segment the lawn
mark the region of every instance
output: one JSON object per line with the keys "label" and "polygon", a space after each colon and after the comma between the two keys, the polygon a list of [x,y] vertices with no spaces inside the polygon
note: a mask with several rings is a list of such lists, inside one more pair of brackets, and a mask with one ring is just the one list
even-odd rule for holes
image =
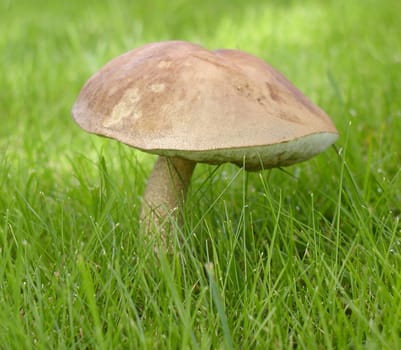
{"label": "lawn", "polygon": [[[58,1],[0,0],[0,349],[16,349],[388,349],[401,348],[401,109],[401,2],[397,0],[259,1],[205,0],[196,4],[190,0],[118,1]],[[261,57],[282,72],[331,116],[341,134],[336,146],[309,161],[280,170],[248,173],[229,163],[221,166],[199,165],[193,175],[182,227],[173,224],[172,235],[176,238],[169,250],[156,255],[151,242],[140,237],[138,225],[142,194],[155,157],[104,138],[86,134],[72,121],[70,109],[85,80],[111,58],[148,42],[179,39],[200,43],[209,48],[238,48]]]}

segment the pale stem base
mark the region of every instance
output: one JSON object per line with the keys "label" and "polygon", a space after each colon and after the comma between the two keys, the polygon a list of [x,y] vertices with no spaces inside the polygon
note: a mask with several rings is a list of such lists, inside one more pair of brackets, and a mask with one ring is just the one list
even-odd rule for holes
{"label": "pale stem base", "polygon": [[191,161],[180,158],[159,156],[154,166],[154,168],[148,180],[146,189],[144,195],[144,200],[141,215],[141,225],[147,232],[155,230],[160,232],[164,240],[167,233],[166,228],[171,221],[172,217],[180,220],[180,217],[189,183],[195,167],[196,163]]}

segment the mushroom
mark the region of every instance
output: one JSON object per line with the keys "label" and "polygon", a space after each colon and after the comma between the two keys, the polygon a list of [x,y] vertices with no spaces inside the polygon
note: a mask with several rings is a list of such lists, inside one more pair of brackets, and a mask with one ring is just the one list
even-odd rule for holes
{"label": "mushroom", "polygon": [[159,155],[147,184],[141,218],[149,225],[153,221],[164,220],[182,207],[190,180],[196,163],[220,164],[230,162],[252,171],[289,165],[306,160],[323,151],[337,140],[338,132],[327,114],[309,100],[280,73],[259,58],[237,50],[224,49],[211,51],[195,44],[181,41],[169,41],[148,44],[124,54],[112,60],[86,82],[73,106],[72,113],[76,122],[86,131],[114,139],[140,150]]}

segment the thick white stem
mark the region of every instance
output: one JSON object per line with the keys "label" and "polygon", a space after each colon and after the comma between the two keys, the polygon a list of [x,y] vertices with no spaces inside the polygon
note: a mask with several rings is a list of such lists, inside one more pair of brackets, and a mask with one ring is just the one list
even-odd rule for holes
{"label": "thick white stem", "polygon": [[166,233],[165,225],[172,216],[176,218],[180,215],[184,203],[187,190],[196,163],[181,158],[167,157],[159,156],[156,162],[153,170],[148,180],[147,186],[144,195],[144,199],[141,216],[142,227],[148,230],[154,228],[162,231],[163,237]]}

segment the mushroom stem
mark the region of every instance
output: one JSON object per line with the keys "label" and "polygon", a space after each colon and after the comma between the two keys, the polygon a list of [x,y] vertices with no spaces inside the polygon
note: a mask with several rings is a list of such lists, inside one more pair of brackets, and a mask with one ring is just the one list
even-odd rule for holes
{"label": "mushroom stem", "polygon": [[177,217],[180,213],[185,200],[187,189],[196,164],[195,162],[175,157],[167,157],[159,156],[156,162],[153,170],[148,180],[144,195],[144,201],[141,213],[141,218],[142,226],[148,230],[153,227],[165,231],[164,225],[170,216]]}

